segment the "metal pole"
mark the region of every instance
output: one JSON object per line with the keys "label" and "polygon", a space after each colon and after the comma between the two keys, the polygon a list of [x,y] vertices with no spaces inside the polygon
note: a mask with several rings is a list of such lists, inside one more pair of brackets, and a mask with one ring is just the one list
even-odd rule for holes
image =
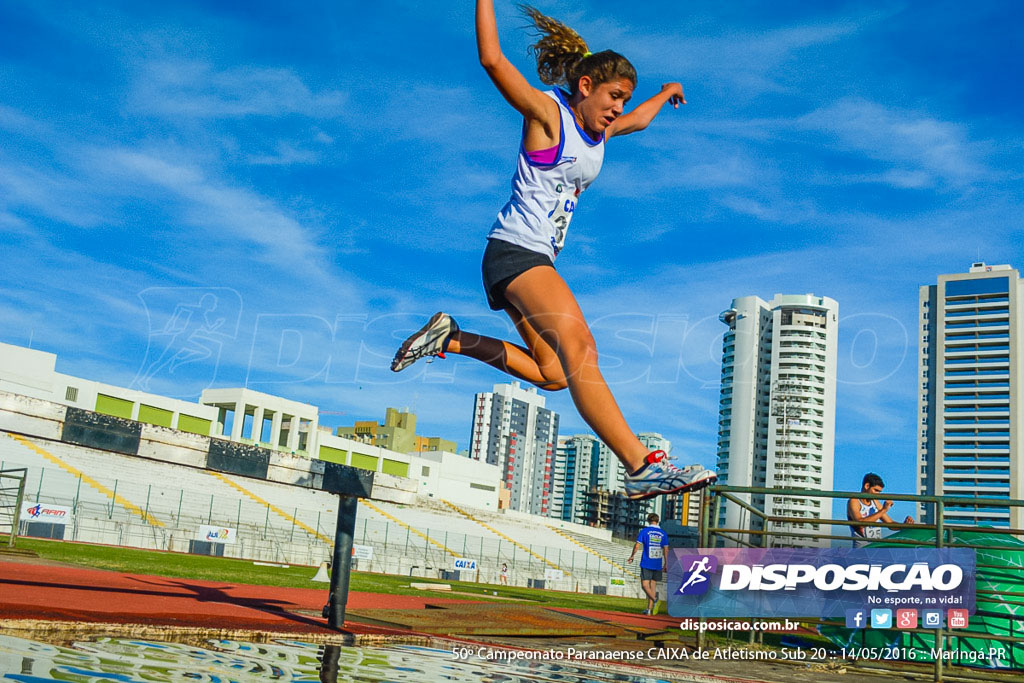
{"label": "metal pole", "polygon": [[327,607],[328,624],[332,629],[341,630],[344,624],[352,560],[353,541],[358,499],[351,496],[339,496],[339,505],[336,525],[329,599]]}
{"label": "metal pole", "polygon": [[80,496],[80,492],[82,480],[82,476],[81,472],[78,479],[74,501],[73,508],[77,510],[77,507]]}
{"label": "metal pole", "polygon": [[297,507],[295,507],[292,519],[291,531],[289,540],[290,542],[294,540],[294,535],[295,525],[297,514]]}
{"label": "metal pole", "polygon": [[23,473],[19,486],[17,495],[9,546],[13,548],[15,546],[20,520],[21,509],[23,505],[24,497],[25,482],[27,477],[27,468]]}
{"label": "metal pole", "polygon": [[214,502],[214,494],[211,494],[210,503],[208,514],[208,524],[212,524],[212,510]]}
{"label": "metal pole", "polygon": [[269,516],[270,508],[269,503],[266,508],[265,523],[263,533],[264,537],[266,537],[269,523]]}
{"label": "metal pole", "polygon": [[40,504],[41,490],[45,473],[45,468],[40,469],[40,477],[38,485],[37,493],[35,502]]}
{"label": "metal pole", "polygon": [[182,488],[179,497],[179,503],[177,515],[176,520],[180,523],[181,515],[181,510],[183,498],[183,494],[184,492]]}
{"label": "metal pole", "polygon": [[147,523],[151,523],[149,516],[149,511],[151,491],[152,485],[150,484],[147,489],[146,507],[145,508],[144,519]]}
{"label": "metal pole", "polygon": [[[706,488],[703,492],[701,499],[701,511],[698,524],[699,534],[699,547],[706,548],[710,547],[710,528],[712,520],[710,519],[711,511],[711,492]],[[699,652],[705,648],[705,634],[703,629],[698,628],[696,636],[696,647]],[[703,624],[703,618],[699,622]]]}
{"label": "metal pole", "polygon": [[112,515],[116,500],[117,492],[118,481],[116,478],[114,484],[113,494],[109,508],[108,519],[112,519]]}
{"label": "metal pole", "polygon": [[238,503],[238,507],[236,521],[236,529],[240,529],[240,522],[242,503],[242,499],[239,499]]}
{"label": "metal pole", "polygon": [[[943,652],[945,648],[945,642],[943,629],[940,621],[940,625],[935,632],[935,641],[939,651],[939,656],[935,657],[934,679],[937,683],[943,681]],[[941,499],[936,502],[935,512],[936,514],[936,548],[941,549],[944,545],[944,503]]]}

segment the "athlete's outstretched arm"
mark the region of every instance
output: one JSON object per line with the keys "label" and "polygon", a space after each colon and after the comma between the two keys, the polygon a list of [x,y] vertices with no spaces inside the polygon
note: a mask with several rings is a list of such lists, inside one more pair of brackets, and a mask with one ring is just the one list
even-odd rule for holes
{"label": "athlete's outstretched arm", "polygon": [[493,0],[476,0],[476,30],[479,58],[481,64],[505,99],[529,121],[535,121],[547,124],[557,124],[559,117],[558,106],[555,101],[532,86],[504,55],[501,50],[493,5]]}
{"label": "athlete's outstretched arm", "polygon": [[642,103],[630,112],[619,117],[609,126],[606,132],[606,137],[628,134],[642,130],[647,127],[659,112],[663,105],[668,101],[677,109],[680,103],[686,104],[681,83],[668,83],[663,85],[660,92]]}

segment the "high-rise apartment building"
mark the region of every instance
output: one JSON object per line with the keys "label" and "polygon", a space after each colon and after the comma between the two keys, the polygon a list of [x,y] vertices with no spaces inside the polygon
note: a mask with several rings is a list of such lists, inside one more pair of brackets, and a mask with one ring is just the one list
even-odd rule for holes
{"label": "high-rise apartment building", "polygon": [[[570,436],[559,437],[555,460],[553,492],[560,495],[554,495],[551,516],[568,521],[585,523],[583,515],[586,505],[586,493],[592,489],[617,493],[624,491],[624,467],[611,449],[593,434],[578,434]],[[671,451],[671,442],[660,434],[652,432],[642,432],[636,436],[650,450]],[[663,497],[656,497],[654,501],[656,511],[661,514]]]}
{"label": "high-rise apartment building", "polygon": [[[719,483],[735,486],[829,490],[833,489],[833,471],[838,319],[838,303],[831,298],[808,295],[776,295],[770,303],[753,296],[734,299],[730,308],[722,313],[719,319],[729,327],[724,336],[719,421],[718,462]],[[773,516],[814,519],[831,518],[831,500],[765,494],[740,496],[755,507]],[[774,535],[787,530],[802,533],[833,533],[832,528],[812,523],[773,523],[773,546],[827,546],[829,541]],[[724,505],[718,524],[731,529],[763,530],[762,519],[737,505]],[[752,534],[749,540],[760,545],[760,537]]]}
{"label": "high-rise apartment building", "polygon": [[[1022,420],[1020,370],[1022,343],[1022,298],[1024,287],[1017,271],[1008,265],[973,264],[967,273],[940,275],[937,284],[920,287],[919,387],[918,492],[924,495],[1021,499],[1024,494],[1024,471],[1022,467]],[[946,523],[1020,528],[1024,523],[1024,510],[1019,508],[947,504],[944,515]],[[934,505],[922,504],[919,517],[926,523],[935,523]]]}
{"label": "high-rise apartment building", "polygon": [[510,384],[495,384],[492,392],[479,393],[475,396],[470,458],[501,466],[502,482],[511,490],[510,507],[515,510],[541,515],[549,515],[552,500],[554,450],[558,439],[558,414],[545,408],[545,400],[533,386],[524,390],[517,381]]}
{"label": "high-rise apartment building", "polygon": [[610,459],[615,460],[614,454],[605,444],[592,434],[578,434],[559,438],[556,456],[556,477],[563,480],[561,500],[556,504],[560,511],[559,519],[583,524],[582,517],[586,492],[592,489],[607,489],[609,481],[609,470],[614,471],[614,466],[610,466]]}

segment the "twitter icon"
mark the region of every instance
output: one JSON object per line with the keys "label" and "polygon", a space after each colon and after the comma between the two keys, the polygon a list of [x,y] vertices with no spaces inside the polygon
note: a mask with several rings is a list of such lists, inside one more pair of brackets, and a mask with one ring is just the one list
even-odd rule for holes
{"label": "twitter icon", "polygon": [[889,609],[871,609],[871,627],[877,629],[888,629],[892,628],[892,611]]}

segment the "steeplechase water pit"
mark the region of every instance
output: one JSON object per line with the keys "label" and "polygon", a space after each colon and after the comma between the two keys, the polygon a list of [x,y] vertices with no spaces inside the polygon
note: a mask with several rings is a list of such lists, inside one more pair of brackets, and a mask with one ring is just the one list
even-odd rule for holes
{"label": "steeplechase water pit", "polygon": [[264,643],[212,639],[196,644],[104,637],[58,645],[0,634],[0,679],[28,683],[48,681],[117,681],[121,683],[150,683],[168,681],[192,681],[219,683],[258,681],[386,681],[420,683],[426,681],[527,683],[555,681],[570,683],[656,683],[666,679],[615,671],[587,665],[515,657],[507,658],[456,657],[452,650],[411,645],[395,645],[376,647],[317,644],[285,639]]}

